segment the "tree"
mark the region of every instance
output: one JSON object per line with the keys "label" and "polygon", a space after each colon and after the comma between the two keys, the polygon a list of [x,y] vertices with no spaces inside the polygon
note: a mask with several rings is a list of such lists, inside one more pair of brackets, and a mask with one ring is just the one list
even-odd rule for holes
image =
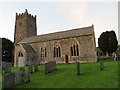
{"label": "tree", "polygon": [[4,38],[2,38],[2,61],[8,62],[12,62],[13,64],[13,42],[8,39]]}
{"label": "tree", "polygon": [[0,66],[2,62],[2,39],[0,37]]}
{"label": "tree", "polygon": [[109,55],[117,50],[118,46],[118,43],[115,32],[113,31],[105,31],[107,32],[103,32],[98,39],[98,45],[101,50],[102,50],[104,54],[108,53]]}
{"label": "tree", "polygon": [[105,55],[102,50],[98,47],[96,47],[97,52],[97,56],[104,56]]}

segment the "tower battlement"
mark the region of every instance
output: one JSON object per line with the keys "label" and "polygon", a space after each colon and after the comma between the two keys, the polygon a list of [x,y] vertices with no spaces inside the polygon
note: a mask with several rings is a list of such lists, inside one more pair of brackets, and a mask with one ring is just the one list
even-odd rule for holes
{"label": "tower battlement", "polygon": [[19,19],[25,18],[29,18],[35,20],[36,20],[36,15],[34,16],[28,13],[27,8],[24,13],[18,13],[20,14],[16,13],[16,17],[17,21]]}
{"label": "tower battlement", "polygon": [[23,38],[37,35],[37,31],[36,20],[36,15],[34,16],[28,13],[27,9],[26,8],[25,12],[20,14],[16,13],[16,18],[15,27],[14,42],[16,43],[23,39]]}

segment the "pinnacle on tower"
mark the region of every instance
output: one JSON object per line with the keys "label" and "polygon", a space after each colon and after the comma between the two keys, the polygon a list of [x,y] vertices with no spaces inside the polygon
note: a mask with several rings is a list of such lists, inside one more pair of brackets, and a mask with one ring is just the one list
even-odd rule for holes
{"label": "pinnacle on tower", "polygon": [[29,10],[25,9],[25,13],[28,13],[28,11]]}
{"label": "pinnacle on tower", "polygon": [[93,22],[92,25],[93,26],[94,26]]}

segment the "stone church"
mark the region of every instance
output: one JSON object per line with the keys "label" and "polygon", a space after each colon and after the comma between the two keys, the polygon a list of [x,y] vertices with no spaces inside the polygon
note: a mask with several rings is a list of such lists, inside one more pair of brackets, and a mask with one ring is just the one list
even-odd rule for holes
{"label": "stone church", "polygon": [[19,14],[16,13],[15,31],[14,36],[14,43],[15,47],[14,52],[14,66],[17,67],[24,66],[36,63],[39,64],[43,64],[49,61],[50,60],[55,60],[57,64],[58,63],[74,63],[77,61],[82,62],[80,63],[89,62],[96,62],[97,60],[96,51],[95,40],[94,31],[94,27],[93,25],[86,27],[73,29],[60,32],[50,33],[49,34],[37,35],[37,34],[36,15],[34,16],[30,14],[29,14],[27,10],[24,11],[26,12]]}

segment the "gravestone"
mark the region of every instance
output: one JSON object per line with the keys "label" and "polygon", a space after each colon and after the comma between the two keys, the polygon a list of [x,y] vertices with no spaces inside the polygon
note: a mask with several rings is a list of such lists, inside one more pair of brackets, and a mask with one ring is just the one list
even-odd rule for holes
{"label": "gravestone", "polygon": [[26,71],[28,72],[24,72],[23,77],[23,82],[25,83],[30,82],[30,71]]}
{"label": "gravestone", "polygon": [[25,69],[24,68],[20,68],[20,72],[21,71],[25,72]]}
{"label": "gravestone", "polygon": [[49,73],[55,70],[56,70],[56,62],[54,61],[50,61],[47,63],[45,63],[45,74]]}
{"label": "gravestone", "polygon": [[38,70],[38,64],[34,64],[34,72],[37,72]]}
{"label": "gravestone", "polygon": [[15,85],[17,85],[23,83],[23,73],[25,73],[21,70],[19,71],[15,71]]}
{"label": "gravestone", "polygon": [[6,64],[6,62],[2,62],[2,66],[5,66]]}
{"label": "gravestone", "polygon": [[3,69],[5,73],[10,73],[11,71],[12,63],[3,63]]}
{"label": "gravestone", "polygon": [[80,75],[80,62],[77,62],[77,75]]}
{"label": "gravestone", "polygon": [[2,62],[2,70],[3,72],[6,66],[6,62]]}
{"label": "gravestone", "polygon": [[104,65],[103,61],[100,61],[100,70],[103,70],[104,69]]}
{"label": "gravestone", "polygon": [[33,73],[33,65],[29,65],[28,67],[28,71],[31,73]]}
{"label": "gravestone", "polygon": [[15,77],[15,73],[9,73],[8,75],[8,73],[4,75],[4,88],[13,88],[14,86]]}

